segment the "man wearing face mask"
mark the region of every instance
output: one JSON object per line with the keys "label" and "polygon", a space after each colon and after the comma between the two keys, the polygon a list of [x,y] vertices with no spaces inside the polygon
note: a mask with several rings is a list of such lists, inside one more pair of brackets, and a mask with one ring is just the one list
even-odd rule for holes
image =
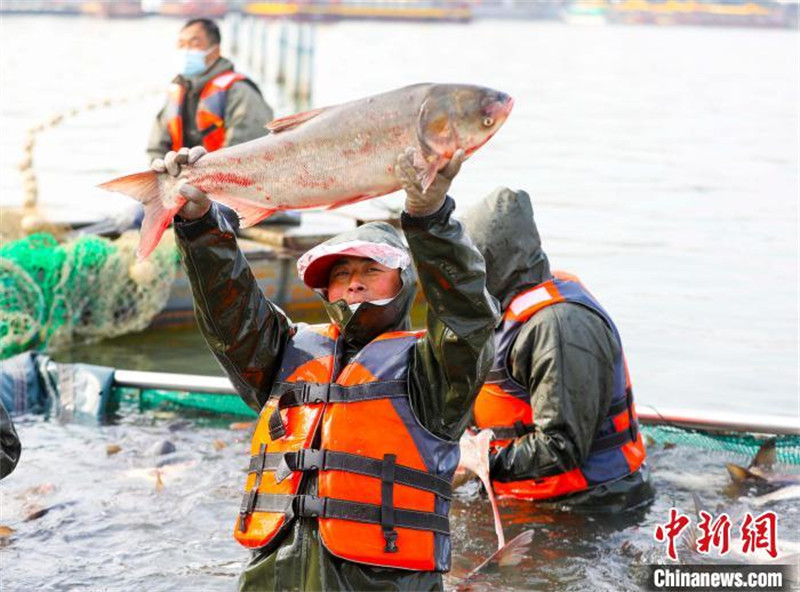
{"label": "man wearing face mask", "polygon": [[150,160],[163,157],[170,150],[202,145],[209,151],[249,141],[267,134],[265,126],[273,117],[272,109],[268,106],[254,82],[234,70],[234,65],[220,54],[220,30],[213,21],[206,19],[195,19],[187,22],[180,32],[178,42],[179,73],[170,86],[166,103],[155,119],[146,151]]}
{"label": "man wearing face mask", "polygon": [[[369,223],[337,236],[310,250],[297,261],[301,280],[318,292],[332,323],[324,325],[295,324],[260,291],[229,226],[202,192],[185,184],[181,192],[189,200],[175,220],[177,244],[192,287],[198,323],[210,347],[245,402],[260,415],[253,434],[245,492],[233,531],[236,539],[253,553],[239,581],[240,590],[438,590],[450,563],[450,526],[448,517],[453,477],[459,459],[458,440],[470,421],[470,409],[492,360],[491,338],[499,309],[486,290],[484,261],[452,215],[455,205],[446,193],[464,157],[460,150],[423,194],[410,152],[400,154],[394,170],[407,195],[401,222],[408,248],[397,230],[385,223]],[[175,175],[202,156],[202,148],[167,154],[165,161],[154,161],[152,169]],[[413,260],[428,303],[427,331],[409,331],[417,277]]]}

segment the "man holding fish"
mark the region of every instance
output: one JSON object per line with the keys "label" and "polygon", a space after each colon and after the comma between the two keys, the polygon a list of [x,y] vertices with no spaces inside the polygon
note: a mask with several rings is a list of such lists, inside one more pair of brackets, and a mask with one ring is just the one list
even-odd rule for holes
{"label": "man holding fish", "polygon": [[[491,335],[498,317],[496,303],[486,292],[484,262],[452,215],[455,204],[446,193],[463,160],[488,140],[507,117],[512,102],[506,95],[474,86],[420,85],[358,102],[278,120],[267,138],[204,156],[203,148],[179,151],[153,163],[153,171],[110,182],[105,187],[126,192],[145,202],[146,214],[139,253],[147,255],[175,214],[176,241],[194,294],[197,321],[210,347],[243,399],[260,414],[254,431],[244,496],[234,530],[235,538],[254,553],[240,580],[240,590],[328,589],[442,589],[442,572],[449,570],[451,543],[448,516],[453,476],[459,459],[458,440],[470,421],[470,408],[492,360]],[[401,188],[406,192],[401,235],[387,223],[369,223],[317,245],[298,260],[298,273],[304,282],[319,293],[332,322],[328,325],[295,324],[261,293],[230,228],[211,200],[234,206],[248,225],[277,209],[337,205],[388,193]],[[428,303],[427,331],[411,332],[409,315],[417,284],[417,273]]]}

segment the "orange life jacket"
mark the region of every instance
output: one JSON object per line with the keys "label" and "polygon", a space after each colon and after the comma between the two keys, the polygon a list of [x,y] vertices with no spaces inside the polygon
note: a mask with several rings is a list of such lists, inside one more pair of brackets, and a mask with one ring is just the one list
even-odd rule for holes
{"label": "orange life jacket", "polygon": [[[208,151],[215,151],[224,146],[226,131],[224,117],[228,89],[237,81],[248,81],[248,77],[230,70],[218,74],[206,84],[201,92],[197,107],[195,119],[197,129],[201,136],[203,145]],[[185,87],[177,83],[172,83],[168,90],[168,99],[166,109],[167,128],[171,137],[173,150],[177,150],[184,146],[184,134],[183,113],[185,97]]]}
{"label": "orange life jacket", "polygon": [[[407,397],[408,375],[413,349],[422,333],[396,332],[383,334],[364,347],[339,373],[337,352],[340,334],[334,325],[302,326],[287,344],[272,392],[257,421],[252,440],[250,466],[234,537],[246,547],[260,547],[275,539],[297,517],[317,519],[322,542],[333,555],[354,562],[378,566],[426,571],[448,571],[450,558],[449,511],[452,478],[459,460],[458,444],[435,437],[418,422]],[[318,496],[299,493],[305,479],[311,479],[316,471]]]}
{"label": "orange life jacket", "polygon": [[[502,323],[495,333],[495,361],[473,408],[477,427],[493,429],[497,440],[491,443],[495,451],[509,444],[513,439],[535,431],[529,392],[511,376],[509,358],[513,344],[524,323],[539,311],[560,302],[571,302],[585,306],[600,316],[612,330],[622,350],[618,331],[610,317],[576,277],[562,272],[554,272],[554,278],[519,294],[511,302],[505,311]],[[591,446],[590,453],[581,466],[567,472],[540,478],[503,482],[492,480],[493,488],[498,495],[533,500],[551,499],[569,495],[620,479],[638,470],[644,461],[646,454],[635,411],[631,384],[623,353],[614,362],[614,381],[611,405]]]}

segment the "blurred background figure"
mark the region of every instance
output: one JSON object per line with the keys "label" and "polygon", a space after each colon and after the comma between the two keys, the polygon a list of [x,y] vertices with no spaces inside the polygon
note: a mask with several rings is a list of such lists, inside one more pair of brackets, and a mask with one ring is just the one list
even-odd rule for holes
{"label": "blurred background figure", "polygon": [[264,99],[257,85],[247,77],[235,71],[233,63],[220,55],[221,34],[218,27],[213,21],[201,18],[188,21],[181,30],[178,39],[178,74],[170,86],[166,102],[154,121],[147,149],[149,160],[163,157],[168,151],[200,145],[211,151],[249,141],[267,134],[265,125],[273,119],[273,111]]}

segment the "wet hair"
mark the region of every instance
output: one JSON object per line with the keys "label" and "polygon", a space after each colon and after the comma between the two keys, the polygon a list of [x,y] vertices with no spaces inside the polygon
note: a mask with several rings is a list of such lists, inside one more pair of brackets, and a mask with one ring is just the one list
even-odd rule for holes
{"label": "wet hair", "polygon": [[185,29],[196,24],[200,24],[202,27],[211,45],[218,45],[221,41],[221,36],[219,28],[215,22],[209,19],[203,18],[196,18],[186,22],[182,29]]}

